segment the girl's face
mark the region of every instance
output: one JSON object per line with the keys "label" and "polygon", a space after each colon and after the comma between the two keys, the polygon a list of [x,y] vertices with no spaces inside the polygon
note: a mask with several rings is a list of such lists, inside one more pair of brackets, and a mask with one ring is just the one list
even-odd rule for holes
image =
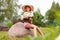
{"label": "girl's face", "polygon": [[26,11],[29,12],[30,10],[30,8],[28,7],[26,7]]}

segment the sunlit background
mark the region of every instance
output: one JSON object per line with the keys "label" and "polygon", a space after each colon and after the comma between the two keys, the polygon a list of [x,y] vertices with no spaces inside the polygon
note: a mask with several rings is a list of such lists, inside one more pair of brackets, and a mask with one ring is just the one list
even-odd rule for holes
{"label": "sunlit background", "polygon": [[[60,3],[60,0],[19,0],[18,2],[19,6],[21,3],[23,5],[30,4],[34,6],[35,10],[38,8],[39,8],[42,15],[44,16],[46,12],[51,6],[53,1],[55,1],[57,4],[57,2]],[[21,11],[21,8],[18,13],[19,15]]]}

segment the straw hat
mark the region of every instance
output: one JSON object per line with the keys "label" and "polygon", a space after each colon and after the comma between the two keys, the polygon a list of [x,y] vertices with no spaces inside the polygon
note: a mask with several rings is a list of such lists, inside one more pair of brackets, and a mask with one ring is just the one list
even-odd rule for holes
{"label": "straw hat", "polygon": [[31,5],[24,5],[23,7],[22,5],[22,10],[25,11],[26,11],[26,7],[29,7],[30,9],[30,11],[34,11],[34,7]]}

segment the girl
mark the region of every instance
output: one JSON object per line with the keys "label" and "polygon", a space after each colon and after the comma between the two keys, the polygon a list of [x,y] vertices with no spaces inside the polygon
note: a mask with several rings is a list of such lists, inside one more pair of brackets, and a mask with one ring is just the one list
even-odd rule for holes
{"label": "girl", "polygon": [[23,12],[24,11],[23,15],[21,15],[21,19],[23,22],[27,22],[32,23],[33,13],[34,7],[31,5],[24,5],[22,8]]}
{"label": "girl", "polygon": [[23,12],[24,11],[23,15],[21,15],[21,20],[23,21],[24,25],[25,28],[28,29],[33,29],[34,33],[34,37],[37,37],[36,32],[37,31],[42,35],[43,35],[42,31],[35,25],[32,24],[32,22],[33,12],[32,12],[34,9],[35,8],[31,5],[24,5],[22,8]]}

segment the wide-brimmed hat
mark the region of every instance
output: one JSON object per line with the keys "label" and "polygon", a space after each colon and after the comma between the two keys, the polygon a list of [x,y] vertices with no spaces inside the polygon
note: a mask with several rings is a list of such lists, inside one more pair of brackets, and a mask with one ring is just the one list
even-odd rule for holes
{"label": "wide-brimmed hat", "polygon": [[30,9],[30,11],[34,11],[34,7],[31,5],[24,5],[23,7],[22,5],[22,10],[25,11],[26,11],[26,7],[29,7]]}

